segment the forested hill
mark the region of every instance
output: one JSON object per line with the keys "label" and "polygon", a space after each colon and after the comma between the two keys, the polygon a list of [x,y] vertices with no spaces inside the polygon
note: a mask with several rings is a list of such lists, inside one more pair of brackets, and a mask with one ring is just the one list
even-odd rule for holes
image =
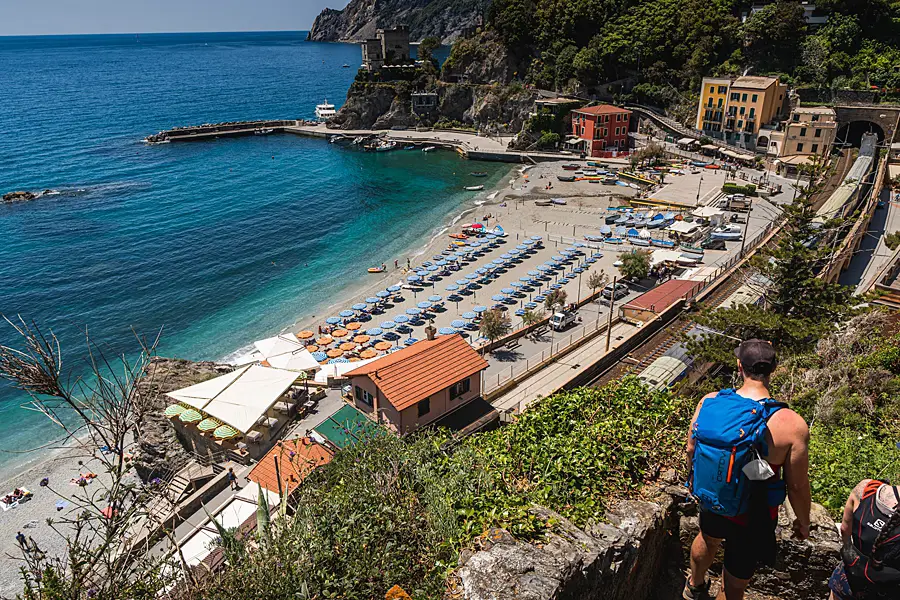
{"label": "forested hill", "polygon": [[[589,88],[599,83],[639,75],[642,82],[634,91],[638,98],[666,106],[682,100],[680,92],[697,90],[702,76],[739,74],[748,71],[754,74],[781,74],[790,84],[864,89],[874,85],[892,90],[900,87],[900,0],[818,0],[816,14],[828,14],[828,22],[822,26],[807,25],[800,2],[776,1],[744,20],[752,2],[733,0],[492,0],[485,29],[492,30],[516,61],[518,77],[544,89]],[[467,40],[454,49],[456,66],[478,53],[479,40]]]}

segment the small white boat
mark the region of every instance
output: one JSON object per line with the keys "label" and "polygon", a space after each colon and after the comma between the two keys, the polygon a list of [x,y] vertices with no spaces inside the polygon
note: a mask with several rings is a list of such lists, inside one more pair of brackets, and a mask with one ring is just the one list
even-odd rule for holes
{"label": "small white boat", "polygon": [[394,150],[397,146],[397,142],[381,142],[375,147],[376,152],[386,152]]}
{"label": "small white boat", "polygon": [[274,129],[270,128],[258,128],[254,130],[254,135],[268,135],[274,132]]}
{"label": "small white boat", "polygon": [[316,106],[315,113],[317,120],[323,122],[329,120],[336,115],[335,105],[329,104],[326,98],[323,103]]}
{"label": "small white boat", "polygon": [[560,198],[554,198],[550,200],[551,203],[555,205],[566,205],[567,203],[566,199]]}
{"label": "small white boat", "polygon": [[342,68],[350,68],[350,65],[346,63],[345,62],[342,66]]}
{"label": "small white boat", "polygon": [[713,239],[720,239],[728,241],[736,241],[741,239],[742,231],[740,227],[735,225],[727,225],[716,228],[709,236]]}
{"label": "small white boat", "polygon": [[479,185],[475,186],[469,186],[465,187],[465,190],[470,191],[479,191],[484,190],[484,185]]}
{"label": "small white boat", "polygon": [[423,147],[423,152],[431,152],[437,149],[435,146],[428,146],[424,148]]}

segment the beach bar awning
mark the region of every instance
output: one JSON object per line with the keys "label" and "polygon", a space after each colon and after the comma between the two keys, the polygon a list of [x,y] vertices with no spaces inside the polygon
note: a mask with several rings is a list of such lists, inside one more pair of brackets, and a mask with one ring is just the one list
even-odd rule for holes
{"label": "beach bar awning", "polygon": [[670,231],[682,234],[688,234],[694,231],[700,227],[697,223],[684,221],[677,221],[668,227]]}
{"label": "beach bar awning", "polygon": [[677,142],[678,145],[690,145],[697,144],[700,142],[697,140],[692,138],[686,137],[682,138],[680,138]]}
{"label": "beach bar awning", "polygon": [[311,370],[319,368],[319,364],[306,349],[304,344],[295,337],[290,335],[284,334],[254,342],[257,351],[255,355],[268,362],[270,366],[286,370],[299,371]]}
{"label": "beach bar awning", "polygon": [[707,144],[701,146],[701,149],[713,151],[719,150],[717,146],[713,144]]}
{"label": "beach bar awning", "polygon": [[681,251],[666,249],[657,249],[652,252],[651,257],[651,267],[666,262],[677,262],[681,256],[682,252]]}
{"label": "beach bar awning", "polygon": [[258,419],[270,409],[298,378],[298,372],[262,366],[254,364],[238,369],[231,373],[167,394],[171,398],[189,405],[245,434],[251,430]]}

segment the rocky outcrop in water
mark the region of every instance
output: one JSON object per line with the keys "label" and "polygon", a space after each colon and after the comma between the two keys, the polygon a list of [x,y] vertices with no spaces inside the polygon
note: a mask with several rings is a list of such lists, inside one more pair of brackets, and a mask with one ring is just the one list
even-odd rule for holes
{"label": "rocky outcrop in water", "polygon": [[374,37],[377,29],[384,29],[402,25],[410,26],[410,41],[418,41],[426,37],[435,36],[446,42],[452,42],[461,36],[466,30],[475,26],[482,21],[481,11],[486,8],[486,3],[469,0],[351,0],[343,10],[325,8],[315,20],[308,34],[308,39],[315,41],[360,41]]}
{"label": "rocky outcrop in water", "polygon": [[170,420],[164,415],[164,411],[169,402],[165,394],[169,392],[201,382],[231,371],[233,366],[206,361],[195,362],[179,359],[155,358],[148,368],[147,373],[140,384],[145,394],[154,400],[153,404],[144,416],[138,438],[138,450],[135,457],[135,467],[142,480],[147,481],[155,477],[163,477],[171,472],[176,472],[187,464],[190,459],[189,454],[180,441]]}

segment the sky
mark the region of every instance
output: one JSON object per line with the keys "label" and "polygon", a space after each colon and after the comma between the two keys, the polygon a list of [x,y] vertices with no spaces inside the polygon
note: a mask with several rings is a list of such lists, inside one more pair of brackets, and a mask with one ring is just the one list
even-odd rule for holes
{"label": "sky", "polygon": [[41,35],[64,34],[229,31],[264,31],[307,30],[318,13],[325,7],[343,8],[349,0],[0,0],[0,35]]}

